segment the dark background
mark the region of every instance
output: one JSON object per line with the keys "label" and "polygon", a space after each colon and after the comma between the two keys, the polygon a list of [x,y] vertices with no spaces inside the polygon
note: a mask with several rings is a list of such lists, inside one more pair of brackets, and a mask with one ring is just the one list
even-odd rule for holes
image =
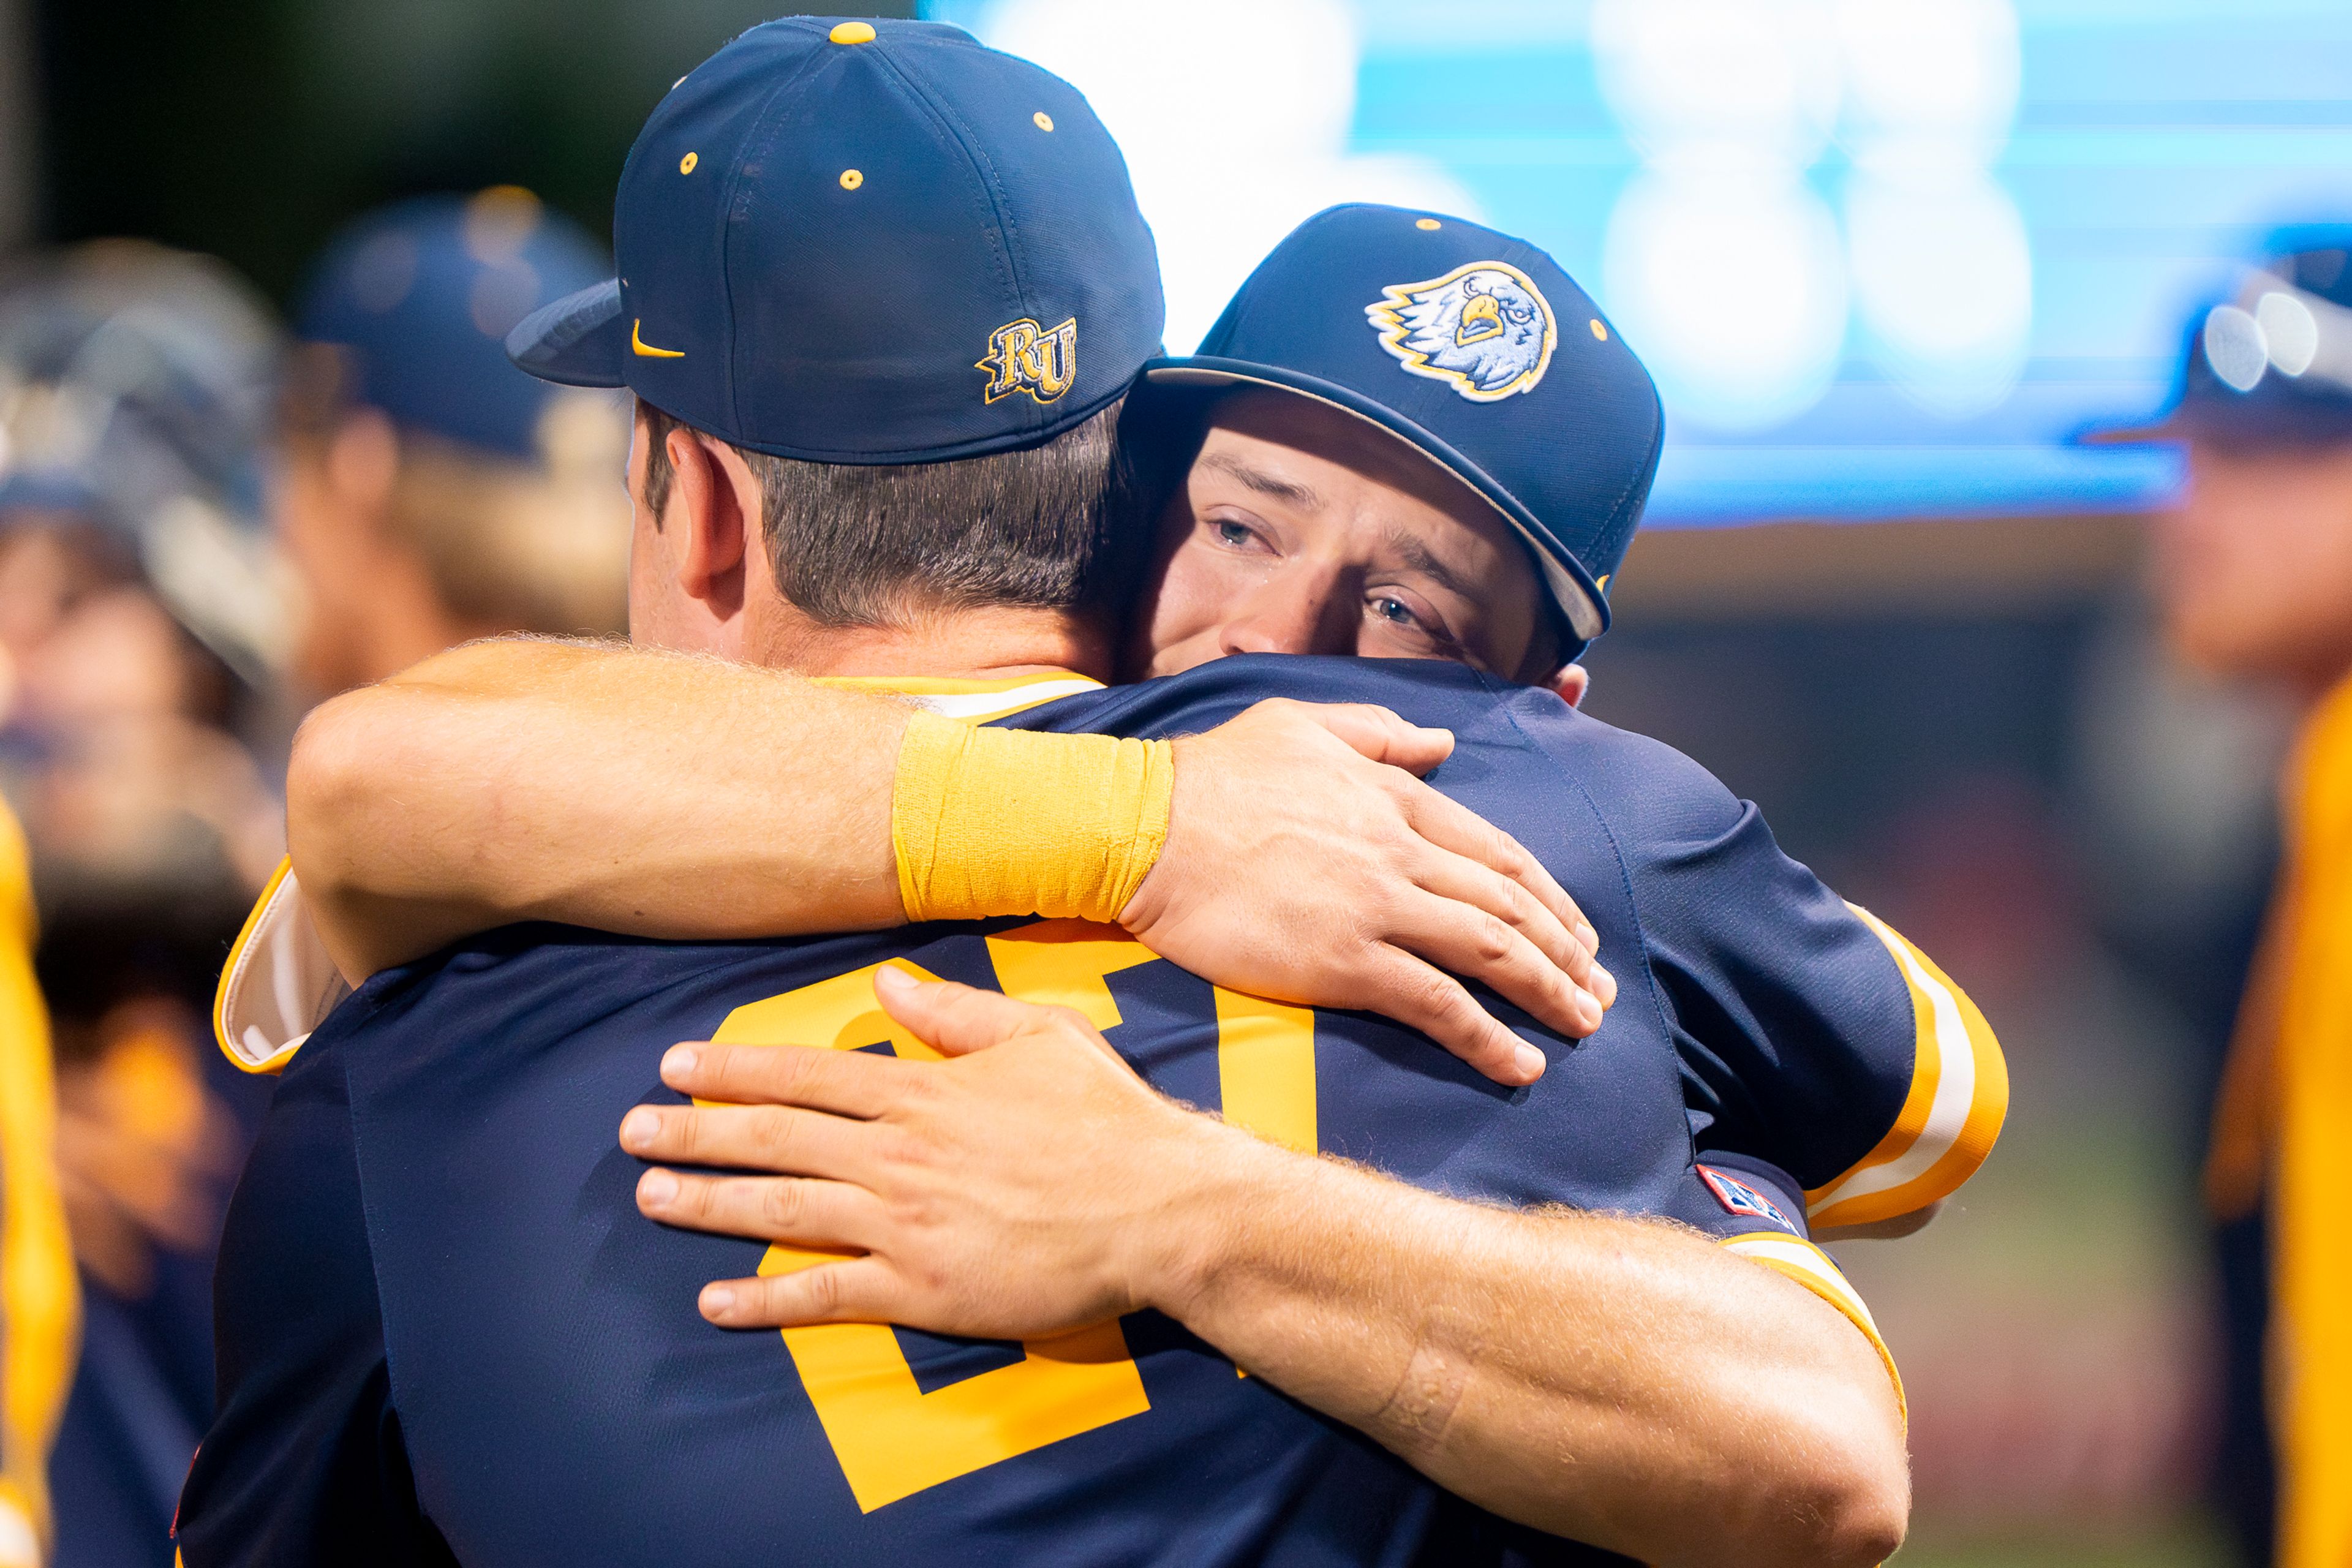
{"label": "dark background", "polygon": [[[778,13],[757,0],[681,0],[652,5],[598,0],[37,0],[26,27],[35,96],[33,237],[51,242],[132,234],[225,258],[282,304],[323,239],[349,216],[398,195],[522,184],[601,236],[611,233],[611,193],[635,129],[667,86],[737,32]],[[861,6],[862,14],[911,16],[905,4]]]}

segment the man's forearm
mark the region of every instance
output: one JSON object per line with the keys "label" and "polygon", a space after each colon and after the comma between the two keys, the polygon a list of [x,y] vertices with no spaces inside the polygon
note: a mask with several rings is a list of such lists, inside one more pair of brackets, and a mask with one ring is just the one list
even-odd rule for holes
{"label": "man's forearm", "polygon": [[1153,1302],[1293,1396],[1365,1431],[1443,1485],[1505,1516],[1661,1563],[1874,1564],[1899,1542],[1908,1505],[1899,1414],[1875,1349],[1832,1308],[1793,1282],[1669,1225],[1565,1212],[1512,1213],[1444,1199],[1348,1165],[1297,1155],[1235,1135],[1196,1170],[1187,1219],[1166,1226],[1170,1250],[1150,1268]]}
{"label": "man's forearm", "polygon": [[706,658],[600,645],[506,639],[460,647],[320,707],[299,736],[289,778],[289,837],[297,871],[337,963],[356,977],[488,925],[543,916],[672,938],[719,938],[879,928],[903,920],[890,837],[891,778],[909,709],[887,699],[826,688],[779,672]]}
{"label": "man's forearm", "polygon": [[[663,1223],[838,1252],[836,1260],[709,1285],[699,1304],[709,1321],[738,1329],[859,1321],[997,1338],[1034,1339],[1149,1307],[1174,1315],[1255,1375],[1379,1438],[1434,1480],[1503,1515],[1655,1563],[1867,1568],[1898,1543],[1908,1505],[1900,1414],[1877,1348],[1832,1306],[1766,1267],[1670,1225],[1558,1211],[1517,1213],[1444,1198],[1351,1165],[1280,1147],[1167,1099],[1136,1078],[1079,1015],[964,986],[921,983],[887,965],[874,975],[876,1001],[894,1020],[951,1059],[934,1063],[824,1048],[688,1043],[664,1058],[662,1081],[697,1105],[637,1105],[622,1122],[622,1147],[654,1162],[638,1188],[641,1211]],[[793,1175],[710,1174],[709,1166]]]}

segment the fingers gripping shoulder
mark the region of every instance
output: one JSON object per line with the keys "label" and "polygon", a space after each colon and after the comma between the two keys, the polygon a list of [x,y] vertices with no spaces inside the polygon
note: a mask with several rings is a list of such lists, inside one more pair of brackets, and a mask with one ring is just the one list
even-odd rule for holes
{"label": "fingers gripping shoulder", "polygon": [[1976,1004],[1916,947],[1867,910],[1848,905],[1885,948],[1908,994],[1913,1019],[1912,1083],[1894,1123],[1863,1160],[1807,1194],[1809,1221],[1815,1228],[1870,1224],[1916,1212],[1950,1195],[1982,1165],[2000,1131],[2008,1104],[2008,1075],[1999,1044]]}

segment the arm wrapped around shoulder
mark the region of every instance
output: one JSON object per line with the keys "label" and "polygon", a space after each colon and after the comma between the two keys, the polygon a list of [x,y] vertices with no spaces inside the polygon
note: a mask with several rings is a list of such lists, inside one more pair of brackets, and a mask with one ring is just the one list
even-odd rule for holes
{"label": "arm wrapped around shoulder", "polygon": [[988,729],[925,713],[909,721],[899,747],[890,823],[902,900],[909,921],[1029,914],[1113,923],[1159,858],[1167,838],[1174,780],[1171,742],[1092,735],[1055,735]]}

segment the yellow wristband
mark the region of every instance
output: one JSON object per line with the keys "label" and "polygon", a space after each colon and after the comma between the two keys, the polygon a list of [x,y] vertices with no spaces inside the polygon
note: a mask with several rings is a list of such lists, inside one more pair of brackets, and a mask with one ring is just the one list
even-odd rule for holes
{"label": "yellow wristband", "polygon": [[899,751],[893,795],[892,834],[904,909],[911,921],[1028,914],[1114,923],[1162,851],[1168,828],[1174,776],[1171,743],[1090,735],[1055,735],[985,728],[920,712],[908,722]]}

